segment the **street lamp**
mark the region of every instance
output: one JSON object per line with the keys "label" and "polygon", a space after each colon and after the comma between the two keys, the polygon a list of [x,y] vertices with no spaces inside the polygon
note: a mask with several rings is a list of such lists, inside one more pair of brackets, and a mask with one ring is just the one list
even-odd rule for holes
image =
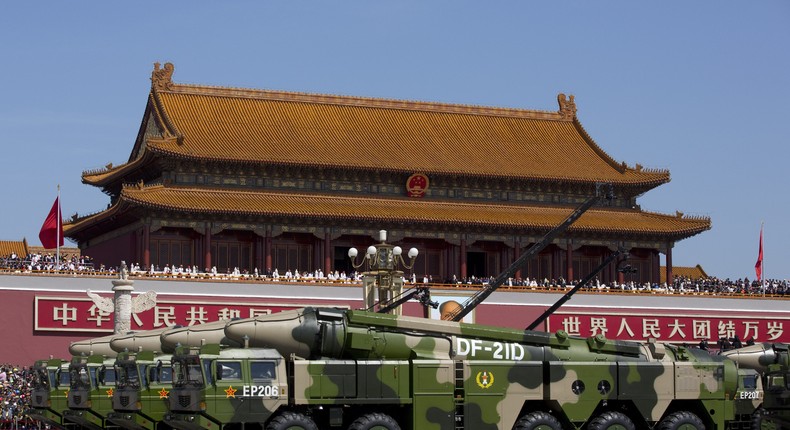
{"label": "street lamp", "polygon": [[[379,303],[388,302],[401,295],[404,283],[404,272],[399,268],[412,269],[419,253],[417,248],[412,247],[408,252],[408,264],[404,258],[402,248],[386,243],[387,230],[379,230],[379,237],[381,243],[375,246],[372,245],[368,247],[364,256],[360,262],[356,263],[356,258],[359,254],[357,249],[352,247],[347,253],[355,270],[365,266],[363,274],[363,300],[368,310],[375,307],[377,297]],[[391,312],[399,315],[402,313],[399,307]]]}
{"label": "street lamp", "polygon": [[[616,268],[616,272],[621,273],[622,279],[618,280],[622,283],[625,283],[625,274],[632,274],[637,273],[638,270],[629,264],[628,263],[628,259],[629,255],[627,253],[624,258],[617,264]],[[633,281],[632,275],[628,277]]]}

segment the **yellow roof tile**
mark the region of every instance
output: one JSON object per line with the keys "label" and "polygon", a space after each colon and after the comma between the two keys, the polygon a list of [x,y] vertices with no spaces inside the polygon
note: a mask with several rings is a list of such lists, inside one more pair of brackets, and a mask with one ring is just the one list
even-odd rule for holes
{"label": "yellow roof tile", "polygon": [[17,254],[18,258],[25,258],[28,252],[27,244],[24,240],[22,241],[0,241],[0,258],[4,258],[9,256],[13,253]]}
{"label": "yellow roof tile", "polygon": [[[220,189],[179,188],[155,185],[146,187],[128,186],[123,189],[120,202],[108,210],[64,227],[67,233],[74,233],[106,216],[116,215],[121,203],[193,213],[209,213],[301,217],[319,219],[377,220],[411,225],[428,224],[444,224],[521,229],[549,229],[561,223],[574,208],[481,203],[471,203],[404,198],[371,198],[290,193],[235,191]],[[602,207],[588,210],[569,231],[652,234],[675,237],[687,237],[710,229],[709,218],[694,218],[664,215],[636,210]]]}
{"label": "yellow roof tile", "polygon": [[[149,106],[152,115],[162,128],[161,138],[148,139],[144,150],[188,158],[413,172],[579,182],[597,181],[644,186],[656,186],[669,180],[669,171],[631,168],[615,161],[592,140],[576,118],[575,102],[561,94],[557,97],[561,108],[557,112],[437,103],[177,84],[171,81],[173,66],[167,63],[164,69],[154,68]],[[93,183],[124,174],[116,167],[82,174],[84,182]]]}

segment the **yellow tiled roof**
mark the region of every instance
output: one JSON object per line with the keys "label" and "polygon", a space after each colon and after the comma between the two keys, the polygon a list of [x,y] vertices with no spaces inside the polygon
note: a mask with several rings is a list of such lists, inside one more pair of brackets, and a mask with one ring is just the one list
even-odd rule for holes
{"label": "yellow tiled roof", "polygon": [[[694,280],[702,279],[708,277],[707,273],[703,269],[700,265],[698,265],[693,267],[675,266],[672,267],[673,276],[678,276],[688,278]],[[662,283],[666,282],[666,269],[663,265],[660,271],[660,282]]]}
{"label": "yellow tiled roof", "polygon": [[0,241],[0,258],[4,258],[11,255],[12,253],[16,253],[20,258],[25,258],[28,253],[27,243],[23,240],[24,241]]}
{"label": "yellow tiled roof", "polygon": [[[656,186],[669,180],[669,171],[631,168],[615,161],[590,138],[575,116],[575,107],[554,112],[435,103],[175,84],[168,81],[163,85],[153,85],[150,100],[153,115],[164,127],[163,138],[149,138],[146,143],[147,150],[180,157],[294,165],[323,166],[410,172],[585,182],[596,181],[645,186]],[[119,167],[86,174],[86,182],[97,181]]]}
{"label": "yellow tiled roof", "polygon": [[[191,213],[213,213],[267,216],[282,216],[321,219],[378,220],[413,225],[442,223],[446,224],[489,227],[550,229],[561,223],[574,208],[480,203],[479,204],[406,198],[372,198],[272,192],[231,191],[224,189],[180,188],[156,185],[147,187],[125,186],[119,202],[108,210],[65,226],[65,234],[74,233],[104,217],[114,216],[119,210],[121,203]],[[709,229],[711,224],[709,218],[694,218],[664,215],[631,209],[601,208],[589,209],[569,231],[631,233],[665,235],[676,237],[687,237]]]}

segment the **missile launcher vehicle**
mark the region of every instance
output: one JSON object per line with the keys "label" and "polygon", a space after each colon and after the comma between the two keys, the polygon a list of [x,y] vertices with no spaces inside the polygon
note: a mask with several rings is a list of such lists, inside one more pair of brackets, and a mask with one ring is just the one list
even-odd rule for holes
{"label": "missile launcher vehicle", "polygon": [[110,347],[119,352],[115,365],[117,376],[117,382],[112,399],[112,409],[105,412],[109,423],[130,430],[155,430],[163,426],[163,418],[167,410],[168,399],[172,384],[171,355],[178,346],[197,346],[209,343],[223,345],[227,347],[238,347],[242,345],[226,338],[224,332],[225,321],[215,322],[183,327],[178,326],[132,333],[113,338]]}
{"label": "missile launcher vehicle", "polygon": [[[754,401],[759,407],[754,414],[752,429],[761,430],[790,429],[790,355],[786,344],[762,343],[723,352],[722,355],[739,362],[742,368],[758,372],[763,376],[759,380],[764,390],[764,397]],[[749,399],[757,396],[747,392],[740,392],[738,398]]]}
{"label": "missile launcher vehicle", "polygon": [[52,358],[47,360],[37,360],[32,367],[33,376],[31,389],[30,402],[31,410],[27,413],[30,418],[55,428],[63,428],[62,416],[63,410],[67,408],[67,393],[70,387],[69,383],[68,360]]}

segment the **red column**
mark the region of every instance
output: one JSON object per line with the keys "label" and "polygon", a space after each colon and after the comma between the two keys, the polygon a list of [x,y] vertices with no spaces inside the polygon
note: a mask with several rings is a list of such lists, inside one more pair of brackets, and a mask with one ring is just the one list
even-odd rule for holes
{"label": "red column", "polygon": [[264,241],[264,246],[265,264],[266,270],[270,272],[274,269],[272,266],[272,235],[271,230],[266,229],[266,235]]}
{"label": "red column", "polygon": [[331,270],[331,257],[330,236],[329,232],[325,232],[324,239],[324,272],[325,276],[328,276]]}
{"label": "red column", "polygon": [[672,285],[674,281],[673,275],[672,256],[672,247],[667,243],[666,256],[666,280],[668,285]]}
{"label": "red column", "polygon": [[[513,261],[517,261],[520,257],[521,249],[521,245],[520,240],[515,240],[514,245],[514,256]],[[523,265],[518,267],[514,275],[516,279],[521,279],[522,277],[522,272],[521,268]]]}
{"label": "red column", "polygon": [[460,273],[461,279],[467,278],[467,256],[466,243],[466,239],[461,239],[460,252]]}
{"label": "red column", "polygon": [[573,249],[570,240],[565,244],[567,245],[566,252],[566,282],[572,282],[574,277],[573,266]]}
{"label": "red column", "polygon": [[255,234],[255,268],[258,269],[260,275],[266,275],[265,267],[263,267],[263,238]]}
{"label": "red column", "polygon": [[206,227],[204,236],[205,240],[204,251],[204,263],[205,269],[208,273],[210,271],[212,266],[211,245],[211,232],[210,227]]}
{"label": "red column", "polygon": [[150,267],[150,226],[146,223],[143,227],[143,268],[147,271]]}

